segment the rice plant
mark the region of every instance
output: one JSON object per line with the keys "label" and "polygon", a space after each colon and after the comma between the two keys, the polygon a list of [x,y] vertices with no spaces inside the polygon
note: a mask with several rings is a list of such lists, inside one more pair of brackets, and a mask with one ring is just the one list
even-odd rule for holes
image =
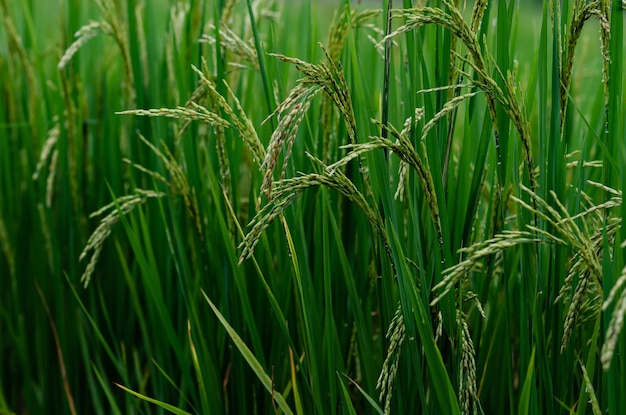
{"label": "rice plant", "polygon": [[235,413],[356,414],[621,413],[625,411],[624,318],[626,307],[622,192],[626,174],[623,60],[624,3],[620,0],[508,1],[408,0],[380,1],[185,0],[62,2],[60,8],[44,2],[1,2],[0,69],[4,99],[0,101],[0,273],[4,287],[0,295],[1,361],[0,414],[74,413]]}

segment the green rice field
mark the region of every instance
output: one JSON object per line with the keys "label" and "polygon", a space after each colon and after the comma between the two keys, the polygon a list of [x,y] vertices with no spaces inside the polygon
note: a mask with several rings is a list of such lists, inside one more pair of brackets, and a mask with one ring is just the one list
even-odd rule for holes
{"label": "green rice field", "polygon": [[514,0],[179,0],[0,0],[0,415],[81,414],[626,414],[626,239],[622,193],[626,180],[626,103],[624,27],[626,4],[623,0],[518,1]]}

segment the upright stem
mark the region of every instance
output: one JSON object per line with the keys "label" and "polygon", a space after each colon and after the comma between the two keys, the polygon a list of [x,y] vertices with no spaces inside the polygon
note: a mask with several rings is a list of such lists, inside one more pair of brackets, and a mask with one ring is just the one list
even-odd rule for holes
{"label": "upright stem", "polygon": [[382,111],[382,127],[381,135],[383,138],[387,138],[389,132],[384,127],[388,125],[389,111],[389,100],[390,78],[390,53],[392,41],[388,36],[391,32],[392,20],[391,21],[392,0],[388,0],[386,16],[386,24],[385,35],[387,39],[385,43],[384,64],[383,94]]}

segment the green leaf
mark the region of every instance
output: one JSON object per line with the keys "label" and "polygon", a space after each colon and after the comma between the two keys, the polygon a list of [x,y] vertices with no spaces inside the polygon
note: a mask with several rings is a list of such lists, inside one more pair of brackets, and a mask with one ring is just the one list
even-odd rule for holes
{"label": "green leaf", "polygon": [[172,405],[168,404],[146,396],[132,390],[119,384],[115,383],[115,385],[119,387],[129,393],[141,399],[154,404],[158,405],[158,406],[167,410],[177,415],[193,415],[189,413]]}
{"label": "green leaf", "polygon": [[293,412],[281,394],[273,389],[272,381],[266,373],[256,357],[253,354],[247,346],[209,298],[204,291],[201,292],[220,322],[224,327],[244,358],[250,366],[264,386],[276,401],[281,409],[287,414],[293,415]]}

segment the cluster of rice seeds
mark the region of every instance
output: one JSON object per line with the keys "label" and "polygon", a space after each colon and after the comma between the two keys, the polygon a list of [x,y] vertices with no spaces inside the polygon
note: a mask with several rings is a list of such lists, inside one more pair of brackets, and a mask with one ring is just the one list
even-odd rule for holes
{"label": "cluster of rice seeds", "polygon": [[[560,84],[560,90],[561,126],[562,128],[565,118],[566,103],[568,99],[568,91],[571,80],[576,47],[584,26],[587,20],[595,15],[600,22],[602,27],[602,37],[606,36],[604,26],[608,24],[607,16],[601,11],[601,0],[596,0],[588,3],[583,0],[577,0],[573,8],[574,12],[570,23],[570,27],[566,42],[567,46],[565,57],[565,63],[560,66],[560,77],[562,81]],[[605,40],[608,48],[608,38],[602,41],[603,56],[606,62],[608,56],[608,52],[604,46]],[[603,73],[606,77],[608,72]]]}
{"label": "cluster of rice seeds", "polygon": [[475,2],[470,23],[471,28],[474,33],[478,33],[480,29],[482,22],[483,17],[487,6],[488,0],[477,0]]}
{"label": "cluster of rice seeds", "polygon": [[162,141],[161,144],[163,146],[165,153],[160,150],[139,133],[139,137],[164,164],[165,168],[170,174],[171,179],[168,179],[156,172],[148,169],[125,158],[125,162],[131,165],[138,170],[169,187],[173,193],[182,196],[188,214],[195,224],[196,230],[201,238],[203,237],[200,215],[200,211],[198,206],[195,189],[192,189],[189,185],[185,174],[182,168],[173,155]]}
{"label": "cluster of rice seeds", "polygon": [[[598,185],[616,196],[601,205],[593,205],[584,211],[574,216],[570,216],[566,208],[559,200],[554,192],[550,193],[558,209],[552,208],[547,202],[525,187],[521,187],[542,210],[537,209],[513,196],[513,200],[553,226],[555,233],[550,233],[532,225],[528,225],[529,229],[536,234],[561,245],[570,246],[575,252],[570,262],[571,266],[563,285],[555,302],[562,300],[571,295],[571,300],[564,321],[561,351],[566,348],[580,314],[586,310],[597,313],[599,309],[598,304],[601,298],[601,283],[602,277],[601,258],[605,239],[614,240],[617,230],[621,228],[621,219],[599,214],[603,211],[621,206],[621,193],[607,187]],[[575,288],[573,285],[575,276],[579,277]],[[582,229],[577,223],[577,219],[581,219]],[[589,229],[596,229],[593,233]]]}
{"label": "cluster of rice seeds", "polygon": [[[227,196],[231,198],[230,178],[231,174],[226,147],[226,138],[224,129],[233,126],[238,130],[239,134],[251,151],[256,162],[264,156],[265,151],[252,124],[243,111],[240,104],[227,84],[225,83],[230,95],[234,98],[236,107],[242,116],[238,117],[222,95],[217,92],[215,84],[211,81],[197,67],[192,68],[199,75],[201,83],[184,106],[173,109],[166,108],[143,110],[131,110],[117,113],[121,114],[142,115],[156,117],[169,117],[187,121],[177,136],[180,137],[191,121],[201,121],[215,127],[216,143],[221,179],[226,191]],[[185,197],[186,206],[192,211],[197,213],[197,209],[191,209],[193,205],[188,192],[183,189],[182,193]],[[196,102],[204,99],[208,95],[210,105],[217,112],[213,112]],[[233,124],[223,118],[216,113],[221,110],[228,116]],[[166,165],[175,165],[173,157]],[[233,225],[229,219],[229,228],[233,231]],[[196,218],[197,224],[199,220],[195,213],[191,216]],[[201,228],[198,223],[197,228],[201,235]]]}
{"label": "cluster of rice seeds", "polygon": [[[388,38],[392,38],[404,33],[425,25],[433,24],[449,29],[453,35],[459,38],[468,50],[472,58],[472,66],[481,80],[477,85],[486,92],[489,93],[487,102],[493,119],[495,122],[495,106],[491,96],[498,92],[496,83],[487,74],[486,66],[476,34],[473,28],[477,25],[480,20],[480,9],[475,17],[476,21],[472,21],[472,27],[468,26],[457,6],[446,0],[442,2],[448,7],[450,14],[438,8],[425,7],[414,9],[393,10],[393,17],[402,19],[406,22],[384,38],[381,42],[385,42]],[[459,57],[457,53],[452,50],[454,56]],[[468,59],[462,58],[463,61],[470,63]],[[473,78],[468,76],[469,80]]]}
{"label": "cluster of rice seeds", "polygon": [[[385,36],[385,32],[375,24],[369,21],[376,19],[383,11],[379,9],[367,9],[357,13],[353,13],[352,27],[365,29],[367,32],[367,38],[373,45],[380,57],[384,59],[384,48],[380,43],[381,39]],[[396,45],[395,40],[392,44]]]}
{"label": "cluster of rice seeds", "polygon": [[[140,139],[159,157],[164,164],[171,177],[169,181],[164,181],[171,189],[174,193],[182,196],[185,206],[190,217],[194,221],[199,237],[203,236],[201,224],[200,213],[196,197],[195,189],[191,189],[184,171],[180,164],[176,160],[174,156],[163,142],[161,142],[164,152],[160,150],[141,135],[139,135]],[[149,172],[147,169],[143,168],[142,171]],[[155,172],[153,177],[157,177]]]}
{"label": "cluster of rice seeds", "polygon": [[[424,142],[420,142],[423,156],[419,155],[411,142],[408,134],[409,130],[405,124],[403,131],[399,131],[390,124],[384,125],[379,120],[371,120],[382,130],[386,131],[397,140],[394,142],[387,138],[383,137],[370,137],[374,142],[355,146],[355,151],[361,151],[369,147],[374,148],[385,148],[392,151],[403,161],[415,169],[416,173],[426,197],[427,204],[438,236],[440,248],[443,242],[439,210],[433,179],[430,169]],[[423,109],[417,109],[415,116],[416,123],[423,116]]]}
{"label": "cluster of rice seeds", "polygon": [[0,1],[0,15],[8,39],[8,47],[10,52],[16,54],[26,76],[26,80],[31,87],[28,88],[29,110],[27,113],[29,117],[31,134],[36,143],[37,136],[39,138],[38,127],[39,123],[36,122],[36,116],[39,112],[38,109],[41,104],[38,94],[38,88],[34,87],[37,83],[35,73],[35,69],[29,58],[21,38],[17,31],[15,26],[9,15],[6,5],[4,1]]}
{"label": "cluster of rice seeds", "polygon": [[[322,62],[316,65],[297,59],[275,54],[269,54],[285,62],[295,65],[296,69],[303,73],[306,76],[298,81],[304,85],[319,85],[331,99],[339,110],[346,125],[349,138],[352,143],[356,142],[356,122],[347,83],[343,74],[343,69],[340,63],[335,63],[325,48],[320,43],[328,63]],[[282,110],[283,103],[274,113],[275,114]],[[290,101],[289,97],[286,102]]]}
{"label": "cluster of rice seeds", "polygon": [[49,271],[52,275],[55,269],[54,264],[54,246],[50,229],[48,222],[46,208],[42,203],[37,203],[37,209],[41,226],[41,230],[44,240],[45,251],[47,254],[47,256]]}
{"label": "cluster of rice seeds", "polygon": [[267,148],[267,152],[261,167],[265,174],[261,191],[269,200],[272,196],[273,172],[277,164],[278,158],[282,149],[286,145],[287,149],[284,157],[281,178],[283,178],[288,158],[300,124],[313,99],[320,91],[324,91],[340,112],[346,125],[351,142],[356,142],[356,124],[350,96],[341,66],[334,62],[326,49],[324,49],[328,64],[323,61],[316,65],[301,60],[280,55],[271,54],[284,62],[292,64],[306,76],[299,80],[299,84],[291,91],[289,95],[270,116],[279,116],[279,124],[273,133]]}
{"label": "cluster of rice seeds", "polygon": [[126,81],[127,104],[131,107],[135,106],[136,98],[136,91],[130,55],[130,46],[128,42],[129,38],[127,24],[123,21],[124,16],[121,15],[122,11],[121,7],[115,5],[112,0],[95,0],[100,9],[105,21],[112,29],[111,34],[121,53],[123,59]]}
{"label": "cluster of rice seeds", "polygon": [[[344,49],[345,44],[350,26],[354,28],[360,27],[366,25],[368,21],[380,14],[380,10],[366,10],[360,13],[355,9],[349,12],[349,7],[346,6],[342,8],[340,13],[335,13],[329,29],[327,44],[327,56],[334,62],[339,60]],[[337,126],[334,122],[334,111],[332,105],[332,100],[330,96],[324,95],[320,106],[322,133],[322,161],[329,162],[332,156],[330,151],[339,146],[338,140]]]}
{"label": "cluster of rice seeds", "polygon": [[158,192],[136,189],[134,194],[120,197],[90,215],[91,218],[99,216],[109,212],[100,222],[100,223],[89,238],[79,258],[80,261],[84,260],[91,251],[91,257],[87,266],[81,278],[81,281],[86,289],[90,281],[105,241],[110,234],[112,229],[119,220],[138,206],[144,203],[151,198],[159,198],[166,195]]}
{"label": "cluster of rice seeds", "polygon": [[[232,59],[228,59],[229,65],[236,67],[245,68],[244,62],[250,65],[253,70],[260,71],[260,65],[257,51],[252,43],[244,40],[240,37],[224,23],[219,26],[220,45],[225,49],[231,53]],[[215,36],[208,34],[203,34],[199,41],[211,45],[216,45],[216,40]],[[207,27],[207,32],[213,32],[217,29],[212,24]]]}
{"label": "cluster of rice seeds", "polygon": [[73,43],[66,49],[57,66],[58,70],[63,70],[71,60],[76,53],[90,40],[101,34],[110,35],[112,34],[112,28],[105,22],[92,22],[81,27],[74,35],[75,39]]}
{"label": "cluster of rice seeds", "polygon": [[282,180],[275,183],[273,198],[259,210],[255,217],[248,224],[248,230],[243,240],[238,248],[241,249],[239,264],[253,255],[255,247],[265,230],[274,220],[282,215],[285,209],[299,197],[303,190],[318,184],[308,177],[302,176],[295,178]]}
{"label": "cluster of rice seeds", "polygon": [[[191,66],[200,78],[200,84],[185,105],[172,109],[165,108],[144,110],[140,109],[119,112],[116,114],[137,115],[155,117],[167,117],[187,121],[177,134],[179,138],[186,129],[191,121],[200,121],[215,127],[217,152],[221,178],[227,197],[231,197],[230,180],[231,173],[226,148],[225,128],[234,127],[252,154],[254,161],[258,163],[265,158],[266,152],[258,137],[257,133],[252,123],[243,110],[240,103],[226,82],[224,82],[228,92],[233,101],[240,115],[235,114],[234,110],[217,90],[215,84],[198,68]],[[187,209],[190,216],[195,222],[198,234],[202,236],[201,223],[194,191],[190,189],[184,173],[169,150],[165,148],[167,156],[142,137],[140,138],[159,156],[172,176],[173,184],[157,174],[140,166],[135,167],[165,183],[177,193],[182,195]],[[196,102],[207,99],[214,112]],[[233,232],[235,227],[229,217],[229,229]],[[225,120],[218,111],[222,112],[230,121]],[[206,70],[206,61],[202,65]]]}
{"label": "cluster of rice seeds", "polygon": [[[587,219],[581,222],[586,234],[590,233],[589,228],[594,230],[590,237],[592,248],[598,258],[602,257],[602,251],[604,244],[605,236],[609,241],[613,241],[618,230],[621,226],[621,218],[608,217],[605,213],[610,209],[621,206],[621,192],[599,184],[594,182],[588,181],[590,185],[601,188],[610,194],[614,194],[614,197],[601,204],[595,205],[591,202],[591,198],[585,193],[581,191],[581,195],[587,203],[589,207],[580,213],[570,218],[573,221],[583,218]],[[585,271],[586,268],[584,260],[580,253],[576,252],[572,257],[570,270],[556,299],[555,303],[562,300],[571,295],[574,277]]]}
{"label": "cluster of rice seeds", "polygon": [[[455,65],[456,47],[458,38],[454,36],[451,38],[450,53],[449,82],[450,87],[447,100],[451,101],[455,99],[459,96],[464,78],[463,67],[459,68]],[[456,107],[451,110],[451,115],[449,118],[449,124],[447,141],[446,146],[446,152],[444,158],[442,170],[443,184],[447,183],[448,169],[453,136],[454,129],[453,126],[456,111]],[[479,31],[487,4],[487,0],[477,0],[474,5],[470,22],[470,28],[475,34]]]}
{"label": "cluster of rice seeds", "polygon": [[586,391],[589,397],[589,403],[591,403],[592,409],[592,413],[595,415],[600,415],[603,413],[600,408],[599,404],[593,384],[590,378],[586,369],[585,365],[580,362],[585,387],[585,391]]}
{"label": "cluster of rice seeds", "polygon": [[573,330],[576,324],[578,317],[581,312],[584,300],[588,294],[588,287],[591,283],[590,272],[585,272],[580,274],[577,286],[575,288],[564,322],[563,332],[561,344],[561,352],[565,351]]}
{"label": "cluster of rice seeds", "polygon": [[[467,48],[471,57],[471,60],[461,56],[452,50],[453,55],[462,62],[467,64],[476,71],[477,79],[460,69],[459,73],[471,80],[474,84],[486,93],[486,100],[490,116],[493,122],[493,126],[496,150],[499,166],[501,162],[501,155],[495,103],[499,102],[503,107],[507,115],[513,122],[521,138],[525,161],[529,174],[530,185],[532,189],[536,188],[533,171],[534,169],[529,128],[522,106],[517,98],[515,85],[510,77],[505,77],[491,59],[497,70],[505,82],[505,92],[501,89],[493,78],[489,75],[477,37],[473,29],[478,24],[477,20],[472,21],[472,28],[467,24],[457,6],[446,0],[442,0],[449,10],[449,14],[438,8],[425,7],[416,9],[394,10],[394,17],[404,19],[405,23],[383,39],[381,43],[391,38],[425,25],[434,24],[449,29],[453,35],[459,38]],[[480,10],[478,10],[476,19],[480,17]]]}
{"label": "cluster of rice seeds", "polygon": [[[346,155],[336,162],[326,167],[326,171],[332,176],[336,172],[351,161],[370,151],[381,149],[390,150],[400,158],[400,182],[396,195],[402,195],[409,166],[416,170],[420,183],[426,195],[426,198],[436,231],[439,237],[439,244],[442,245],[442,235],[437,201],[432,176],[428,167],[428,160],[425,155],[423,160],[415,150],[408,137],[412,121],[410,117],[405,123],[404,129],[400,132],[391,125],[383,125],[380,121],[372,119],[373,123],[396,138],[395,142],[383,137],[370,137],[372,141],[363,143],[346,145],[342,147],[350,150]],[[416,122],[423,117],[423,109],[417,108],[415,115]],[[427,154],[424,146],[421,142],[423,154]],[[366,192],[370,189],[366,186]]]}
{"label": "cluster of rice seeds", "polygon": [[606,131],[608,131],[609,91],[609,85],[610,81],[609,77],[611,60],[610,57],[610,25],[608,18],[610,12],[611,2],[610,0],[600,0],[600,4],[599,11],[596,15],[600,23],[600,30],[601,34],[600,38],[601,46],[601,50],[603,58],[603,75],[602,79],[604,86],[605,103],[606,123],[607,121]]}
{"label": "cluster of rice seeds", "polygon": [[471,414],[477,414],[478,410],[478,399],[476,379],[476,374],[475,351],[468,325],[463,312],[457,311],[457,317],[458,323],[461,327],[461,334],[460,338],[461,346],[461,357],[459,379],[459,402],[461,407],[462,413],[466,415]]}
{"label": "cluster of rice seeds", "polygon": [[341,56],[347,37],[349,28],[365,28],[373,31],[382,37],[385,34],[376,26],[368,22],[378,17],[383,11],[379,9],[368,9],[361,11],[357,9],[350,9],[347,5],[342,8],[340,12],[333,15],[327,39],[327,47],[328,55],[332,61],[338,61]]}
{"label": "cluster of rice seeds", "polygon": [[[218,157],[219,161],[221,177],[230,195],[230,170],[226,153],[224,131],[224,127],[229,127],[230,123],[222,118],[217,114],[192,101],[189,106],[172,109],[164,108],[143,110],[141,109],[118,112],[115,114],[126,115],[136,115],[154,117],[166,117],[190,121],[201,121],[206,123],[215,127]],[[186,182],[184,175],[177,164],[173,156],[167,158],[146,140],[142,136],[142,139],[164,162],[172,174],[181,184]],[[180,189],[185,198],[185,203],[189,209],[191,205],[189,198],[188,186],[182,186]],[[198,230],[201,235],[200,227],[198,224]]]}
{"label": "cluster of rice seeds", "polygon": [[[214,83],[205,76],[206,68],[206,62],[203,61],[204,72],[193,66],[192,69],[199,75],[202,85],[206,88],[206,92],[200,87],[197,91],[199,97],[207,93],[213,98],[215,103],[223,112],[229,118],[232,125],[238,132],[240,137],[244,142],[252,153],[253,159],[256,163],[260,163],[265,157],[266,151],[258,136],[257,132],[249,118],[248,118],[239,101],[226,81],[224,83],[229,94],[239,115],[235,114],[233,109],[222,95],[219,94]],[[193,95],[188,102],[190,106],[193,102]]]}
{"label": "cluster of rice seeds", "polygon": [[128,37],[126,25],[123,21],[122,17],[118,13],[118,7],[110,0],[95,0],[100,10],[103,20],[98,22],[92,22],[80,28],[75,34],[76,39],[66,50],[57,66],[60,72],[64,69],[72,58],[78,51],[83,46],[91,39],[100,34],[108,35],[112,37],[120,50],[123,59],[126,81],[125,86],[127,102],[129,106],[134,106],[135,100],[135,92],[133,72],[131,67],[130,50],[128,43]]}
{"label": "cluster of rice seeds", "polygon": [[48,131],[48,136],[41,151],[40,157],[35,170],[32,176],[33,181],[37,181],[43,167],[47,162],[49,167],[46,190],[46,205],[49,209],[52,204],[52,197],[54,189],[54,182],[56,174],[56,168],[58,157],[58,151],[55,147],[61,133],[58,115],[53,118],[54,124],[52,128]]}
{"label": "cluster of rice seeds", "polygon": [[335,61],[338,61],[341,56],[345,43],[350,25],[354,15],[355,11],[351,12],[349,7],[346,4],[343,8],[339,9],[334,13],[328,33],[327,44],[328,55]]}
{"label": "cluster of rice seeds", "polygon": [[[581,230],[574,218],[570,216],[567,210],[552,190],[550,193],[559,210],[558,211],[547,203],[547,202],[525,186],[521,185],[521,190],[527,193],[532,200],[534,206],[530,206],[525,202],[518,198],[513,196],[512,199],[522,206],[530,211],[538,217],[549,223],[555,228],[556,234],[549,233],[533,225],[527,225],[529,229],[561,245],[569,245],[579,252],[592,274],[598,278],[601,276],[601,269],[599,261],[595,254],[589,234],[588,229]],[[544,210],[533,207],[538,206]]]}
{"label": "cluster of rice seeds", "polygon": [[319,85],[315,84],[309,86],[299,85],[293,89],[288,98],[278,108],[279,122],[270,139],[261,168],[264,173],[264,177],[261,191],[270,201],[272,197],[273,173],[278,161],[280,154],[286,143],[287,149],[283,161],[281,178],[283,178],[292,146],[297,134],[299,126],[307,111],[313,99],[322,89]]}
{"label": "cluster of rice seeds", "polygon": [[191,108],[180,106],[172,109],[168,108],[150,109],[145,110],[139,109],[116,112],[119,115],[136,115],[154,117],[165,117],[179,119],[181,120],[202,121],[214,126],[228,127],[230,124],[218,115],[210,111],[206,108],[196,103],[191,103]]}
{"label": "cluster of rice seeds", "polygon": [[[226,142],[226,138],[224,126],[220,125],[215,125],[214,132],[216,140],[216,146],[220,176],[220,181],[224,191],[227,200],[232,200],[232,189],[231,176],[230,163],[227,151]],[[228,217],[228,226],[232,235],[234,231],[234,225],[230,217]],[[210,100],[213,108],[217,108],[216,100],[213,95]]]}
{"label": "cluster of rice seeds", "polygon": [[[408,182],[409,164],[401,159],[398,172],[398,184],[396,192],[394,198],[403,201],[407,186]],[[402,131],[399,133],[404,136],[408,137],[416,124],[423,118],[424,114],[423,108],[416,108],[414,116],[406,119]]]}
{"label": "cluster of rice seeds", "polygon": [[[605,312],[614,301],[616,305],[613,311],[606,334],[601,353],[601,360],[604,370],[608,370],[612,361],[618,339],[623,327],[624,321],[624,315],[626,315],[626,289],[622,289],[626,283],[626,267],[623,268],[620,276],[615,283],[601,309]],[[616,296],[621,289],[620,297],[615,301]]]}
{"label": "cluster of rice seeds", "polygon": [[236,4],[238,0],[226,0],[222,7],[220,25],[227,25],[230,23],[233,13]]}
{"label": "cluster of rice seeds", "polygon": [[347,356],[346,367],[349,372],[353,366],[355,375],[353,379],[357,384],[361,382],[362,378],[361,369],[361,362],[359,350],[358,333],[356,324],[353,324],[352,331],[350,338],[350,344]]}
{"label": "cluster of rice seeds", "polygon": [[[227,200],[232,200],[233,198],[232,180],[230,170],[230,160],[228,156],[228,152],[226,149],[226,134],[224,131],[224,127],[218,126],[214,129],[215,135],[215,144],[217,148],[217,160],[220,170],[220,181],[225,196]],[[227,217],[229,231],[230,229],[231,236],[234,235],[235,228],[231,216]]]}
{"label": "cluster of rice seeds", "polygon": [[248,223],[249,230],[239,247],[242,251],[240,258],[240,263],[251,256],[258,241],[269,224],[282,215],[285,209],[298,198],[305,189],[316,186],[325,186],[338,192],[357,205],[365,215],[368,221],[379,233],[388,254],[391,258],[389,239],[382,220],[378,212],[369,205],[365,197],[347,177],[343,172],[325,165],[318,159],[309,154],[309,158],[322,167],[323,174],[312,173],[292,178],[281,179],[273,183],[272,198],[262,207],[254,218]]}
{"label": "cluster of rice seeds", "polygon": [[431,303],[432,306],[436,305],[440,300],[453,290],[458,283],[463,282],[471,272],[482,270],[482,261],[487,258],[500,253],[509,248],[524,244],[542,242],[531,233],[527,231],[504,231],[495,235],[490,239],[476,243],[468,247],[459,250],[459,254],[463,255],[466,258],[453,266],[444,270],[444,275],[442,280],[432,288],[432,292],[439,291],[440,293]]}
{"label": "cluster of rice seeds", "polygon": [[454,97],[452,99],[446,102],[441,110],[431,119],[424,125],[421,139],[424,140],[427,136],[432,128],[443,118],[455,111],[458,106],[466,100],[478,94],[480,92],[472,92]]}
{"label": "cluster of rice seeds", "polygon": [[400,303],[397,309],[388,329],[386,336],[390,341],[386,357],[381,370],[377,383],[376,388],[380,390],[379,400],[384,403],[384,414],[387,415],[391,413],[391,402],[394,383],[398,368],[401,348],[405,338],[405,325],[403,319],[402,309]]}

